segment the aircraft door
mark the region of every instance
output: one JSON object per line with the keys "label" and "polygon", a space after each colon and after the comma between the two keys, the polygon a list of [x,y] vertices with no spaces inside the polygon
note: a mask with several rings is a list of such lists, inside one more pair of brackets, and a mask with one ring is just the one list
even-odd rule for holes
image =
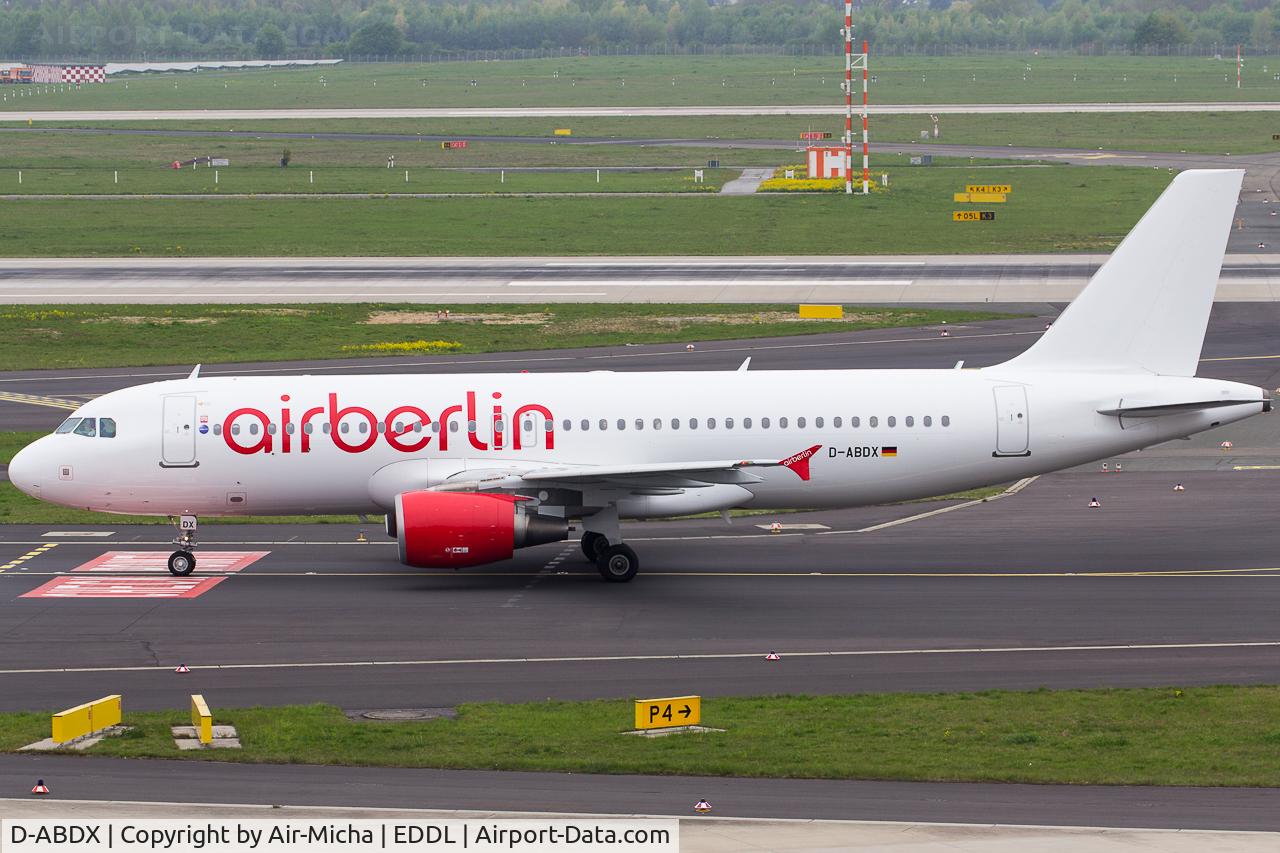
{"label": "aircraft door", "polygon": [[162,450],[161,466],[166,467],[194,467],[199,464],[196,459],[196,397],[187,395],[175,395],[163,397]]}
{"label": "aircraft door", "polygon": [[997,422],[996,449],[992,456],[1029,456],[1029,417],[1025,387],[1009,385],[994,388],[994,394]]}
{"label": "aircraft door", "polygon": [[519,414],[516,427],[519,431],[519,444],[521,449],[534,449],[542,447],[545,428],[545,419],[540,413],[533,411],[527,411]]}

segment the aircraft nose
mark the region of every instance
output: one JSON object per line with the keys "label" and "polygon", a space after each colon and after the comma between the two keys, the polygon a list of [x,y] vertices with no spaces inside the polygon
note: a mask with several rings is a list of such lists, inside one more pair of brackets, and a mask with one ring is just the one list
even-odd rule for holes
{"label": "aircraft nose", "polygon": [[36,447],[37,442],[23,448],[10,460],[7,470],[7,476],[11,483],[25,493],[33,497],[39,497],[42,484],[42,477],[46,472],[41,470],[40,458],[43,454],[40,449]]}

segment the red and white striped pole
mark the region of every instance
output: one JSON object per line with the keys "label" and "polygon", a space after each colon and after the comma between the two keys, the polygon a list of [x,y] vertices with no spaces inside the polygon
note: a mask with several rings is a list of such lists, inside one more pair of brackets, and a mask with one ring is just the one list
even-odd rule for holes
{"label": "red and white striped pole", "polygon": [[869,59],[868,42],[863,39],[862,46],[863,51],[862,108],[862,132],[863,154],[862,190],[864,195],[869,193],[869,145],[868,122],[868,87]]}
{"label": "red and white striped pole", "polygon": [[852,76],[853,69],[852,40],[853,33],[852,26],[852,0],[845,0],[845,21],[843,32],[845,43],[846,76],[844,86],[846,105],[846,126],[844,138],[845,150],[845,160],[846,194],[852,194],[852,129],[853,125]]}
{"label": "red and white striped pole", "polygon": [[1241,70],[1242,64],[1241,45],[1237,44],[1237,89],[1241,89]]}

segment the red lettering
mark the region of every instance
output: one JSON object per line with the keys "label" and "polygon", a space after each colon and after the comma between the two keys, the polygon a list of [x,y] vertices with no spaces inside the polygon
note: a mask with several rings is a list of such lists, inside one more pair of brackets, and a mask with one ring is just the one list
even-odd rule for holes
{"label": "red lettering", "polygon": [[[291,417],[289,409],[286,407],[281,409],[281,453],[287,453],[291,452],[291,446],[292,436],[290,428],[291,426]],[[289,395],[281,395],[281,401],[287,403],[290,399]]]}
{"label": "red lettering", "polygon": [[458,414],[462,412],[462,406],[458,405],[454,405],[443,410],[439,418],[440,428],[440,451],[448,451],[449,417],[454,414]]}
{"label": "red lettering", "polygon": [[[339,449],[349,453],[359,453],[368,449],[377,441],[377,430],[378,420],[370,410],[358,406],[354,406],[338,409],[337,393],[330,393],[328,397],[329,405],[329,420],[332,440]],[[344,417],[352,413],[358,414],[367,421],[369,433],[367,438],[357,444],[349,444],[342,436],[339,429],[340,423]]]}
{"label": "red lettering", "polygon": [[[496,402],[493,405],[492,427],[493,429],[493,449],[498,450],[503,449],[504,441],[504,425],[502,419],[502,407],[500,403]],[[494,401],[500,400],[503,395],[499,392],[495,392],[491,395]]]}
{"label": "red lettering", "polygon": [[522,416],[529,412],[536,412],[542,415],[545,423],[535,424],[535,429],[544,429],[546,438],[546,449],[554,450],[554,421],[548,408],[538,404],[527,404],[517,409],[513,416],[513,422],[516,427],[513,444],[513,449],[518,450],[522,449],[522,432],[520,425]]}
{"label": "red lettering", "polygon": [[[268,427],[270,423],[268,416],[263,412],[254,408],[240,408],[230,413],[224,421],[222,433],[225,442],[229,448],[240,454],[249,455],[260,452],[267,453],[272,453],[272,438],[268,431]],[[242,416],[251,416],[257,418],[261,426],[262,432],[261,438],[254,444],[248,447],[239,444],[234,437],[232,429],[235,421]]]}
{"label": "red lettering", "polygon": [[[386,439],[388,444],[395,449],[402,452],[415,452],[424,448],[431,441],[431,434],[425,430],[430,421],[425,411],[415,406],[406,405],[397,407],[390,412],[385,419]],[[395,419],[403,414],[413,414],[417,422],[422,424],[424,433],[420,439],[411,444],[402,444],[399,439],[413,430],[413,423],[407,424],[403,430],[398,433],[395,429]]]}
{"label": "red lettering", "polygon": [[476,395],[474,391],[466,391],[467,426],[468,438],[472,447],[480,451],[488,450],[488,445],[479,439],[477,432],[479,428],[479,423],[477,419],[476,404]]}
{"label": "red lettering", "polygon": [[308,409],[303,415],[299,427],[302,433],[301,440],[301,452],[306,453],[310,452],[310,434],[308,430],[309,423],[311,418],[324,413],[324,407],[315,407]]}

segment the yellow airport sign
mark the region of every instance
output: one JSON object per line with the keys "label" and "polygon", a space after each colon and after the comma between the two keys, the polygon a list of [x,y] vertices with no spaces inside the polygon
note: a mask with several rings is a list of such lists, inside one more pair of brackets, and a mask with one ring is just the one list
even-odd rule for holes
{"label": "yellow airport sign", "polygon": [[965,190],[970,193],[991,193],[1006,194],[1012,191],[1011,185],[1003,184],[997,184],[995,185],[966,185]]}
{"label": "yellow airport sign", "polygon": [[62,744],[119,724],[122,718],[120,695],[112,695],[90,703],[86,703],[53,715],[51,723],[51,738],[55,743]]}
{"label": "yellow airport sign", "polygon": [[953,211],[953,221],[991,221],[995,219],[995,212],[991,211]]}
{"label": "yellow airport sign", "polygon": [[1005,203],[1007,199],[1005,193],[989,193],[967,192],[953,194],[953,201],[959,203]]}
{"label": "yellow airport sign", "polygon": [[811,305],[801,304],[799,307],[799,317],[802,319],[843,319],[843,306],[839,305]]}
{"label": "yellow airport sign", "polygon": [[569,128],[558,128],[553,131],[554,136],[569,136],[572,134],[572,130]]}
{"label": "yellow airport sign", "polygon": [[699,724],[701,720],[701,696],[683,696],[657,699],[636,700],[634,710],[635,728],[639,730],[666,728]]}
{"label": "yellow airport sign", "polygon": [[199,742],[208,746],[212,741],[212,716],[203,695],[191,695],[191,719],[193,727],[195,727]]}

